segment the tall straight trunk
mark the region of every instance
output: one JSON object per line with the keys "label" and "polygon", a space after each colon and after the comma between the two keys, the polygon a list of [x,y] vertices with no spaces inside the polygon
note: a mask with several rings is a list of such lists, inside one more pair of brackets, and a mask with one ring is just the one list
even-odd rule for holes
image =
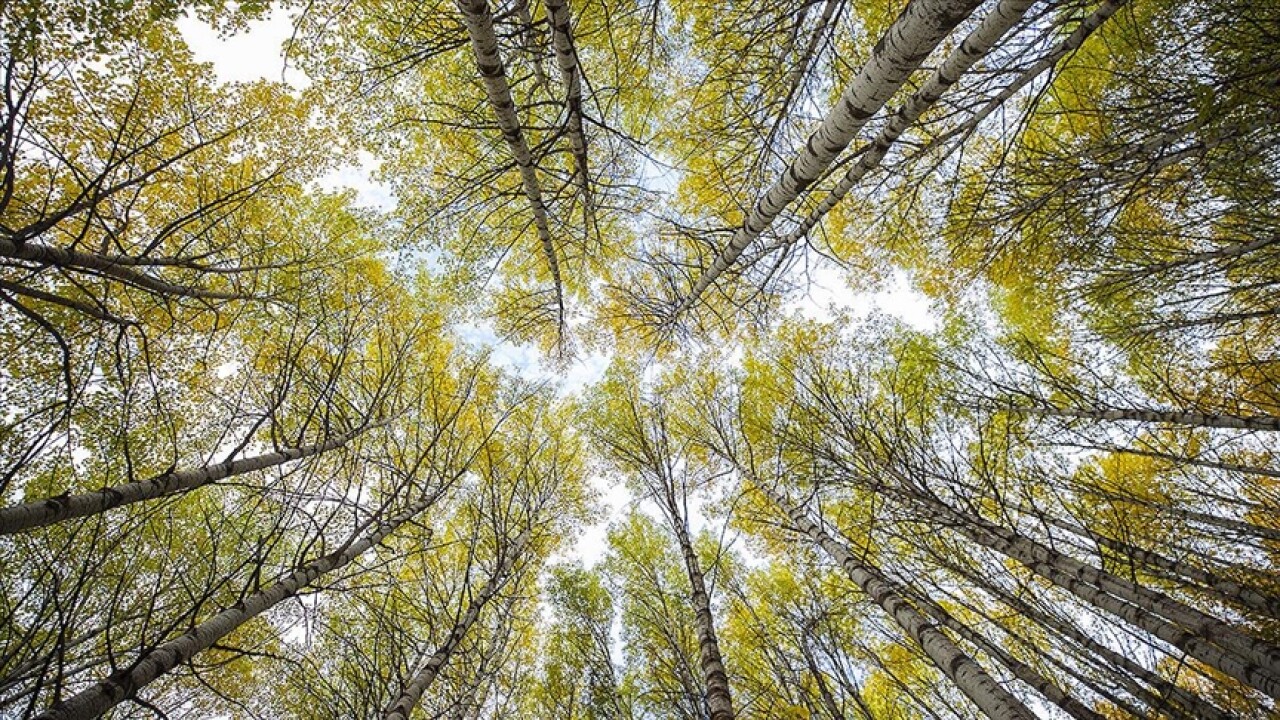
{"label": "tall straight trunk", "polygon": [[431,506],[440,494],[435,493],[378,526],[373,532],[363,538],[303,566],[266,588],[255,592],[233,606],[200,623],[181,636],[148,650],[133,663],[67,700],[59,703],[38,716],[36,720],[88,720],[99,717],[149,684],[190,659],[199,652],[210,647],[248,621],[260,615],[328,573],[343,567]]}
{"label": "tall straight trunk", "polygon": [[705,290],[711,286],[805,189],[818,180],[871,117],[875,115],[946,36],[981,3],[974,0],[912,0],[876,45],[871,56],[847,86],[838,101],[774,185],[759,198],[727,245],[674,308],[673,319],[694,305]]}
{"label": "tall straight trunk", "polygon": [[970,539],[1017,561],[1043,578],[1097,607],[1120,618],[1219,670],[1274,697],[1280,697],[1280,651],[1268,643],[1239,633],[1226,624],[1159,594],[1111,576],[1019,535],[936,501],[929,501],[925,507],[955,524],[956,529]]}
{"label": "tall straight trunk", "polygon": [[844,569],[852,581],[898,623],[901,628],[919,645],[943,674],[951,680],[992,720],[1018,719],[1031,720],[1035,715],[987,674],[974,660],[965,654],[946,636],[905,600],[900,589],[881,575],[878,570],[859,561],[855,555],[812,520],[804,510],[792,504],[779,492],[756,482],[756,487],[789,516],[793,524],[806,534]]}
{"label": "tall straight trunk", "polygon": [[[1208,720],[1234,720],[1231,716],[1189,691],[1174,684],[1127,656],[1102,643],[1070,624],[1035,608],[1025,601],[986,579],[960,569],[963,575],[1023,617],[1074,643],[1093,660],[1100,660],[1121,671],[1110,673],[1132,693],[1154,707],[1166,706],[1170,699],[1196,716]],[[1129,681],[1131,677],[1142,681],[1159,693],[1159,697]]]}
{"label": "tall straight trunk", "polygon": [[1089,540],[1123,555],[1151,569],[1159,571],[1162,576],[1183,579],[1202,586],[1204,592],[1222,601],[1262,613],[1270,617],[1280,618],[1280,599],[1256,588],[1220,576],[1198,567],[1100,534],[1065,520],[1038,513],[1031,514],[1049,524]]}
{"label": "tall straight trunk", "polygon": [[490,104],[494,112],[500,129],[521,175],[523,189],[533,214],[534,222],[553,283],[558,311],[558,322],[563,326],[564,318],[563,286],[556,248],[551,234],[548,217],[532,156],[525,138],[511,93],[493,25],[493,17],[486,0],[456,0],[456,4],[462,14],[478,69]]}
{"label": "tall straight trunk", "polygon": [[1106,720],[1104,718],[1040,673],[976,631],[958,620],[939,604],[926,597],[918,596],[918,600],[929,614],[936,618],[940,623],[985,652],[1006,668],[1015,676],[1076,720]]}
{"label": "tall straight trunk", "polygon": [[407,720],[425,692],[435,680],[486,606],[508,581],[518,557],[522,554],[529,540],[530,530],[526,528],[513,542],[493,574],[475,597],[471,601],[462,617],[456,622],[444,642],[431,656],[405,687],[401,694],[387,710],[384,716],[385,720]]}
{"label": "tall straight trunk", "polygon": [[0,536],[54,524],[64,520],[98,514],[117,507],[188,491],[228,478],[273,467],[340,448],[356,437],[371,429],[385,426],[389,420],[363,426],[351,432],[336,436],[325,442],[225,462],[197,469],[165,473],[145,481],[122,484],[83,494],[54,496],[0,509]]}
{"label": "tall straight trunk", "polygon": [[1059,61],[1078,50],[1089,37],[1121,8],[1129,0],[1104,0],[1090,15],[1085,17],[1070,35],[1062,40],[1054,49],[1019,75],[1012,83],[990,100],[977,112],[960,126],[930,145],[958,136],[964,137],[973,131],[988,117],[1012,97],[1039,77],[1053,68]]}
{"label": "tall straight trunk", "polygon": [[1158,410],[1139,408],[1118,408],[1096,409],[1039,407],[1035,408],[1014,408],[1015,411],[1038,415],[1106,421],[1160,423],[1196,428],[1217,428],[1266,431],[1280,431],[1280,417],[1268,415],[1241,416],[1237,415]]}
{"label": "tall straight trunk", "polygon": [[672,513],[672,523],[680,546],[691,587],[691,602],[694,608],[699,640],[699,655],[706,688],[707,703],[711,720],[733,720],[734,714],[728,681],[722,658],[702,569],[694,551],[686,526],[682,523],[680,515]]}
{"label": "tall straight trunk", "polygon": [[552,44],[565,93],[565,104],[567,111],[566,130],[575,165],[575,172],[582,196],[585,228],[587,233],[591,233],[596,226],[594,200],[591,192],[586,138],[584,128],[581,72],[572,33],[572,20],[567,0],[543,0],[551,29]]}
{"label": "tall straight trunk", "polygon": [[863,178],[878,166],[901,135],[917,122],[922,115],[954,84],[980,60],[988,54],[1002,37],[1018,24],[1035,0],[1002,0],[961,43],[932,74],[921,88],[914,93],[905,104],[894,113],[875,139],[839,182],[793,231],[778,241],[779,246],[790,245],[805,237],[838,202]]}

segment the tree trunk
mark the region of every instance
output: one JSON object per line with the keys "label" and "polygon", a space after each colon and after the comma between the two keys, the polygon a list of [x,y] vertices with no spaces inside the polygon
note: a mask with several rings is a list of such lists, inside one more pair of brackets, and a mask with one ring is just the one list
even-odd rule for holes
{"label": "tree trunk", "polygon": [[1280,617],[1280,599],[1254,588],[1217,575],[1185,562],[1172,559],[1158,553],[1103,536],[1073,523],[1038,513],[1029,513],[1042,521],[1108,548],[1152,569],[1160,571],[1162,577],[1174,576],[1204,586],[1202,591],[1224,602],[1253,610],[1273,618]]}
{"label": "tree trunk", "polygon": [[733,720],[734,716],[729,686],[716,633],[708,594],[705,587],[704,576],[687,531],[679,514],[673,514],[673,523],[692,589],[691,597],[698,628],[700,663],[706,687],[707,703],[710,713],[710,720]]}
{"label": "tree trunk", "polygon": [[935,499],[921,497],[924,506],[954,522],[958,531],[973,540],[1015,560],[1059,586],[1107,611],[1125,619],[1226,673],[1275,697],[1280,691],[1280,649],[1264,641],[1241,633],[1230,625],[1164,595],[1111,575],[1049,548],[1014,531],[1004,529],[970,513],[963,513]]}
{"label": "tree trunk", "polygon": [[532,156],[525,138],[508,83],[493,24],[493,18],[486,0],[455,0],[463,16],[480,76],[500,129],[521,175],[523,189],[534,216],[534,222],[553,283],[558,311],[558,323],[563,327],[564,319],[563,286],[557,254],[550,230],[548,217]]}
{"label": "tree trunk", "polygon": [[116,705],[131,697],[148,684],[189,660],[198,652],[210,647],[249,620],[260,615],[331,571],[341,568],[381,541],[399,527],[429,508],[438,497],[438,493],[417,503],[378,527],[373,533],[339,550],[311,562],[268,587],[254,593],[235,605],[202,622],[182,636],[163,643],[146,652],[133,663],[67,700],[59,703],[38,716],[36,720],[88,720],[99,717]]}
{"label": "tree trunk", "polygon": [[925,597],[918,597],[927,612],[939,620],[942,624],[985,652],[1007,668],[1012,674],[1076,720],[1106,720],[1103,717],[1066,692],[1033,668],[1007,652],[997,644],[990,641],[972,628],[959,621],[940,605]]}
{"label": "tree trunk", "polygon": [[214,291],[197,287],[178,285],[139,271],[112,258],[30,242],[18,244],[7,238],[0,238],[0,256],[34,263],[90,272],[105,276],[158,295],[216,300],[259,300],[264,299],[249,293]]}
{"label": "tree trunk", "polygon": [[531,530],[525,529],[513,542],[494,573],[470,603],[464,614],[454,625],[445,641],[428,659],[422,669],[418,671],[384,715],[385,720],[407,720],[426,690],[431,686],[479,616],[484,607],[506,583],[518,558],[528,543]]}
{"label": "tree trunk", "polygon": [[370,429],[384,426],[390,421],[381,421],[335,437],[325,442],[226,462],[193,470],[166,473],[145,481],[123,484],[88,493],[50,497],[0,509],[0,536],[54,524],[64,520],[101,513],[116,507],[188,491],[231,477],[276,466],[336,449]]}
{"label": "tree trunk", "polygon": [[792,505],[778,492],[755,483],[764,494],[790,517],[791,521],[829,554],[848,574],[851,580],[894,619],[899,625],[924,651],[944,675],[950,679],[992,720],[1018,719],[1031,720],[1034,714],[988,675],[974,660],[966,655],[949,639],[904,599],[898,588],[873,569],[863,564],[842,544],[829,535],[800,508]]}
{"label": "tree trunk", "polygon": [[1264,431],[1280,431],[1280,417],[1268,415],[1243,416],[1130,408],[1114,408],[1094,410],[1074,408],[1041,407],[1037,408],[1015,408],[1015,412],[1025,412],[1039,415],[1109,421],[1161,423],[1196,428],[1217,428]]}
{"label": "tree trunk", "polygon": [[567,111],[567,124],[566,129],[575,165],[575,171],[582,195],[585,231],[590,234],[596,226],[594,201],[591,192],[586,139],[583,122],[582,84],[572,32],[572,20],[567,0],[545,0],[545,6],[551,29],[552,43],[565,92],[565,103]]}
{"label": "tree trunk", "polygon": [[1028,603],[985,579],[962,570],[963,575],[1022,616],[1057,634],[1074,642],[1084,651],[1122,671],[1112,674],[1136,696],[1151,704],[1153,700],[1151,693],[1133,685],[1128,679],[1132,677],[1139,679],[1160,693],[1162,697],[1154,697],[1153,708],[1165,706],[1172,700],[1192,713],[1194,717],[1204,718],[1208,720],[1233,720],[1233,716],[1229,715],[1190,692],[1170,682],[1153,671],[1124,655],[1099,642],[1075,627],[1033,607]]}
{"label": "tree trunk", "polygon": [[673,309],[673,319],[694,305],[705,290],[710,287],[798,196],[821,176],[870,118],[874,116],[946,36],[981,3],[972,0],[913,0],[874,47],[872,55],[845,89],[836,105],[811,136],[781,177],[756,203],[730,241]]}
{"label": "tree trunk", "polygon": [[779,240],[778,246],[790,245],[805,237],[838,202],[864,177],[878,166],[901,135],[918,121],[921,116],[955,83],[980,60],[988,54],[999,40],[1019,22],[1036,0],[1002,0],[994,9],[961,43],[933,73],[926,82],[891,118],[872,143],[840,181],[808,215],[798,227]]}
{"label": "tree trunk", "polygon": [[[1215,621],[1214,626],[1203,626],[1189,632],[1167,620],[1155,606],[1165,604],[1148,601],[1146,594],[1125,593],[1128,597],[1123,598],[1110,594],[1091,583],[1089,577],[1101,580],[1099,572],[1052,551],[1048,556],[1031,548],[1024,542],[1017,542],[973,526],[959,525],[958,530],[974,541],[987,546],[1019,562],[1040,576],[1091,604],[1114,615],[1176,647],[1211,666],[1274,697],[1280,697],[1280,682],[1275,675],[1275,649],[1263,641],[1239,636],[1232,632],[1222,630],[1225,624]],[[1117,583],[1107,582],[1108,587],[1117,587]]]}
{"label": "tree trunk", "polygon": [[958,136],[962,138],[974,131],[985,119],[1012,97],[1044,73],[1050,70],[1062,59],[1078,50],[1083,44],[1103,23],[1114,15],[1129,0],[1104,0],[1093,13],[1082,20],[1075,30],[1047,55],[1027,69],[1008,86],[989,101],[976,113],[960,126],[932,143],[931,147]]}

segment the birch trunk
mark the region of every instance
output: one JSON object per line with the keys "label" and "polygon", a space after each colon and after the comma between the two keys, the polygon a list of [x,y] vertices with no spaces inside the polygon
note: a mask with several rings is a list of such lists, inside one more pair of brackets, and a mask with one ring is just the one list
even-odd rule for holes
{"label": "birch trunk", "polygon": [[1269,617],[1280,617],[1280,599],[1247,585],[1217,575],[1185,562],[1172,559],[1153,551],[1149,551],[1127,543],[1109,538],[1067,521],[1034,513],[1035,517],[1049,524],[1075,534],[1128,557],[1141,564],[1169,575],[1201,585],[1210,595],[1223,601],[1259,612]]}
{"label": "birch trunk", "polygon": [[523,189],[534,217],[534,222],[554,286],[559,324],[563,325],[564,319],[563,287],[558,258],[550,230],[548,217],[532,156],[525,138],[511,93],[493,25],[493,19],[487,0],[456,0],[457,6],[462,14],[476,62],[490,105],[494,112],[500,129],[521,175]]}
{"label": "birch trunk", "polygon": [[959,527],[960,531],[972,539],[1016,560],[1043,578],[1094,606],[1124,620],[1217,669],[1274,697],[1280,697],[1280,680],[1275,675],[1274,648],[1261,641],[1221,634],[1210,628],[1190,632],[1165,618],[1140,597],[1134,602],[1111,594],[1090,583],[1084,576],[1090,573],[1076,573],[1066,569],[1071,564],[1062,562],[1062,558],[1045,559],[1001,537],[969,527]]}
{"label": "birch trunk", "polygon": [[95,492],[46,498],[0,509],[0,536],[51,525],[69,519],[98,514],[113,508],[188,491],[231,477],[261,470],[337,449],[368,430],[386,425],[390,421],[381,421],[333,438],[326,442],[229,461],[197,469],[166,473],[147,480],[104,488]]}
{"label": "birch trunk", "polygon": [[552,44],[565,93],[565,103],[567,111],[567,133],[575,165],[575,172],[583,198],[584,221],[586,232],[590,233],[596,227],[594,199],[591,192],[586,138],[584,130],[581,73],[572,34],[572,20],[567,0],[545,0],[545,6],[551,29]]}
{"label": "birch trunk", "polygon": [[973,629],[959,621],[940,605],[923,596],[920,600],[928,613],[934,616],[943,625],[985,652],[1007,668],[1012,674],[1076,720],[1107,720],[1075,698],[1071,696],[1056,684]]}
{"label": "birch trunk", "polygon": [[1007,101],[1041,75],[1050,70],[1062,59],[1079,49],[1083,44],[1104,22],[1112,17],[1129,0],[1104,0],[1095,11],[1081,21],[1074,31],[1047,55],[1027,69],[1008,86],[989,101],[967,121],[940,140],[944,141],[955,136],[966,136],[978,127],[982,122]]}
{"label": "birch trunk", "polygon": [[482,610],[505,584],[510,576],[515,563],[529,541],[530,530],[526,529],[515,540],[498,567],[477,595],[473,598],[463,616],[454,625],[445,641],[430,657],[422,668],[418,671],[384,715],[385,720],[407,720],[426,690],[431,686],[479,616]]}
{"label": "birch trunk", "polygon": [[535,82],[550,93],[550,83],[544,67],[543,58],[543,38],[536,27],[529,8],[528,0],[516,0],[513,7],[513,11],[520,24],[520,35],[524,51],[528,56],[534,74]]}
{"label": "birch trunk", "polygon": [[1138,448],[1103,445],[1096,448],[1108,452],[1132,455],[1166,460],[1179,464],[1237,473],[1267,477],[1280,478],[1280,470],[1271,469],[1212,460],[1204,460],[1174,453],[1148,450]]}
{"label": "birch trunk", "polygon": [[1229,715],[1190,692],[1172,683],[1139,663],[1101,643],[1070,624],[1034,608],[1024,601],[982,578],[964,572],[965,576],[1003,603],[1024,617],[1057,634],[1074,642],[1085,652],[1123,671],[1115,674],[1130,691],[1147,702],[1152,702],[1152,694],[1129,681],[1130,676],[1141,680],[1160,694],[1153,707],[1159,706],[1162,698],[1166,704],[1170,698],[1196,716],[1208,720],[1233,720],[1233,716]]}
{"label": "birch trunk", "polygon": [[[1235,670],[1220,669],[1273,695],[1280,690],[1280,649],[1262,640],[1248,636],[1224,622],[1162,594],[1140,586],[1083,563],[1013,531],[1004,529],[971,514],[958,511],[940,502],[930,500],[926,507],[954,521],[958,531],[973,540],[1019,562],[1084,599],[1110,599],[1115,601],[1099,606],[1127,619],[1138,616],[1132,610],[1139,610],[1146,625],[1177,623],[1181,628],[1169,627],[1184,636],[1183,627],[1198,638],[1191,645],[1209,654],[1202,661],[1214,664],[1209,658],[1226,657],[1219,660]],[[1201,639],[1220,647],[1209,648]],[[1183,648],[1194,655],[1199,651]],[[1171,641],[1157,632],[1158,637]]]}
{"label": "birch trunk", "polygon": [[672,319],[692,307],[705,290],[770,226],[782,211],[823,174],[871,117],[875,115],[946,36],[981,3],[972,0],[913,0],[876,45],[870,58],[845,89],[836,105],[811,136],[779,180],[758,200],[730,241],[674,308]]}
{"label": "birch trunk", "polygon": [[987,674],[974,660],[963,653],[957,646],[905,600],[897,587],[868,566],[864,565],[842,544],[829,535],[800,508],[792,505],[779,493],[756,482],[757,487],[790,517],[791,521],[834,559],[847,573],[852,581],[898,623],[901,628],[919,645],[938,668],[950,679],[992,720],[1016,719],[1031,720],[1035,715]]}
{"label": "birch trunk", "polygon": [[734,714],[729,686],[716,633],[704,576],[686,528],[682,523],[679,515],[673,514],[673,523],[692,589],[691,598],[698,628],[700,664],[704,677],[710,720],[733,720]]}
{"label": "birch trunk", "polygon": [[38,264],[92,272],[159,295],[216,300],[261,300],[265,298],[247,293],[215,291],[175,284],[139,271],[109,257],[30,242],[16,244],[10,238],[0,238],[0,257],[6,257]]}
{"label": "birch trunk", "polygon": [[896,111],[872,143],[838,183],[795,229],[778,241],[777,245],[783,247],[793,244],[806,236],[837,203],[863,178],[878,166],[901,135],[917,122],[941,96],[980,60],[987,55],[1001,38],[1018,24],[1035,0],[1001,0],[994,10],[961,43],[933,73],[922,87],[914,93],[904,105]]}
{"label": "birch trunk", "polygon": [[1240,416],[1235,415],[1156,410],[1136,408],[1115,408],[1095,410],[1072,408],[1043,407],[1015,409],[1016,411],[1047,416],[1105,421],[1161,423],[1196,428],[1216,428],[1265,431],[1280,431],[1280,417],[1268,415]]}
{"label": "birch trunk", "polygon": [[149,684],[190,659],[197,653],[208,648],[249,620],[265,612],[326,574],[346,565],[432,505],[436,499],[434,495],[417,503],[385,523],[380,524],[373,533],[335,552],[311,562],[268,587],[254,593],[235,605],[200,623],[182,636],[161,644],[146,652],[133,663],[67,700],[57,704],[38,716],[36,720],[88,720],[99,717]]}

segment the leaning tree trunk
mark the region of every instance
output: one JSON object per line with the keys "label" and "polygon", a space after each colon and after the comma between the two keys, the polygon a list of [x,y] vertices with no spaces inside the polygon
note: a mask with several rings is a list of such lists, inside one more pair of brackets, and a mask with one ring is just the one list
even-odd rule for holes
{"label": "leaning tree trunk", "polygon": [[706,688],[706,697],[711,720],[733,720],[734,714],[726,671],[723,662],[703,573],[682,519],[672,509],[672,522],[683,557],[692,590],[691,599],[695,615],[699,640],[699,655]]}
{"label": "leaning tree trunk", "polygon": [[989,101],[960,126],[930,144],[930,148],[959,135],[962,139],[970,134],[988,117],[1012,97],[1040,76],[1054,67],[1059,61],[1075,52],[1105,22],[1113,16],[1129,0],[1104,0],[1093,13],[1083,19],[1073,32],[1059,43],[1053,50],[1022,73],[1008,86]]}
{"label": "leaning tree trunk", "polygon": [[1105,421],[1159,423],[1195,428],[1217,428],[1266,431],[1280,431],[1280,417],[1268,415],[1241,416],[1237,415],[1158,410],[1139,408],[1117,408],[1095,409],[1039,407],[1035,408],[1012,408],[1016,412],[1024,412],[1037,415]]}
{"label": "leaning tree trunk", "polygon": [[999,528],[980,518],[958,511],[939,501],[921,498],[929,512],[944,517],[968,538],[1017,561],[1043,578],[1097,607],[1120,618],[1219,670],[1274,697],[1280,698],[1280,651],[1264,641],[1241,634],[1226,624],[1169,598],[1097,570],[1011,531]]}
{"label": "leaning tree trunk", "polygon": [[[1025,601],[991,582],[988,578],[980,577],[967,570],[950,565],[955,570],[1023,617],[1058,635],[1075,643],[1096,666],[1100,660],[1115,669],[1107,671],[1133,694],[1149,704],[1154,700],[1153,708],[1166,706],[1171,699],[1197,716],[1206,720],[1234,720],[1231,716],[1187,690],[1176,685],[1127,656],[1114,650],[1073,626],[1033,607]],[[1129,679],[1135,678],[1155,689],[1159,697]]]}
{"label": "leaning tree trunk", "polygon": [[955,83],[994,48],[996,43],[1020,21],[1036,0],[1002,0],[974,31],[970,33],[902,107],[890,117],[889,121],[841,180],[798,226],[779,241],[778,246],[791,245],[805,237],[858,182],[878,166],[901,135],[912,126],[941,98],[945,91]]}
{"label": "leaning tree trunk", "polygon": [[1192,583],[1191,588],[1223,602],[1252,610],[1273,618],[1280,618],[1280,599],[1254,587],[1221,576],[1193,565],[1097,533],[1068,521],[1037,512],[1029,512],[1033,517],[1118,553],[1170,580]]}
{"label": "leaning tree trunk", "polygon": [[199,652],[210,647],[248,621],[260,615],[328,573],[347,565],[360,555],[377,544],[402,525],[419,515],[435,502],[440,493],[435,493],[382,524],[366,537],[307,564],[268,587],[256,592],[229,608],[200,623],[182,636],[163,643],[147,651],[133,663],[67,700],[59,703],[38,716],[36,720],[88,720],[99,717],[149,684],[190,659]]}
{"label": "leaning tree trunk", "polygon": [[130,257],[111,257],[32,242],[17,242],[8,238],[0,238],[0,256],[42,265],[50,265],[77,271],[83,271],[107,277],[160,296],[193,298],[211,300],[264,300],[264,297],[248,293],[209,290],[194,286],[179,285],[148,274],[130,264]]}
{"label": "leaning tree trunk", "polygon": [[445,641],[428,659],[422,669],[418,671],[384,715],[385,720],[407,720],[426,690],[431,686],[479,616],[483,609],[503,587],[511,575],[513,567],[529,540],[530,530],[526,528],[515,540],[493,574],[479,592],[472,600],[463,616],[456,622]]}
{"label": "leaning tree trunk", "polygon": [[97,514],[121,506],[188,491],[231,477],[269,468],[339,448],[368,430],[386,425],[390,421],[381,421],[335,437],[325,442],[225,462],[192,470],[165,473],[145,481],[117,485],[89,493],[56,496],[0,509],[0,536],[49,525],[65,520]]}
{"label": "leaning tree trunk", "polygon": [[1073,697],[1055,683],[972,628],[961,622],[939,604],[923,596],[918,596],[918,600],[929,614],[934,616],[945,627],[949,628],[1006,667],[1012,674],[1076,720],[1107,720],[1077,699]]}
{"label": "leaning tree trunk", "polygon": [[947,637],[905,600],[900,590],[876,570],[858,560],[856,556],[823,529],[800,508],[793,505],[777,491],[755,482],[756,487],[789,516],[792,522],[833,558],[862,590],[899,624],[902,629],[919,645],[942,673],[950,679],[992,720],[1018,719],[1031,720],[1035,715],[993,679],[971,658],[965,654]]}
{"label": "leaning tree trunk", "polygon": [[462,14],[477,65],[490,105],[494,112],[500,129],[520,173],[524,192],[534,217],[534,222],[553,283],[558,311],[558,322],[563,327],[564,317],[563,286],[557,254],[549,225],[548,215],[531,153],[524,135],[507,79],[487,0],[455,0]]}
{"label": "leaning tree trunk", "polygon": [[871,56],[845,89],[836,105],[808,140],[784,173],[756,203],[728,244],[695,282],[686,295],[678,300],[672,314],[673,319],[693,306],[702,294],[711,286],[802,192],[819,179],[870,118],[874,116],[946,36],[981,3],[974,0],[913,0],[876,45]]}

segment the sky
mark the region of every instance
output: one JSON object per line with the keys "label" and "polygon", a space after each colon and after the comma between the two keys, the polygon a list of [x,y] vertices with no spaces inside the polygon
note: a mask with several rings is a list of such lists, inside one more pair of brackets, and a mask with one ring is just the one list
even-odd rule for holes
{"label": "sky", "polygon": [[[290,15],[277,9],[266,19],[249,23],[248,30],[232,35],[221,35],[206,22],[190,16],[178,20],[178,27],[197,61],[210,63],[220,82],[284,81],[297,90],[305,89],[311,82],[300,69],[287,65],[282,48],[293,32]],[[920,330],[934,330],[938,323],[927,298],[913,289],[906,274],[898,273],[880,291],[853,292],[839,270],[827,263],[815,267],[807,293],[792,301],[784,310],[817,320],[830,320],[843,310],[857,317],[878,312],[901,320]],[[568,367],[558,370],[548,367],[535,347],[504,342],[490,325],[469,322],[456,328],[462,340],[474,346],[490,348],[492,363],[524,378],[555,381],[563,395],[578,393],[602,377],[611,359],[606,353],[585,354]],[[577,559],[590,567],[604,555],[608,525],[625,514],[633,499],[623,484],[611,478],[596,476],[592,480],[602,506],[599,521],[583,529],[566,559]],[[360,204],[384,210],[394,207],[394,198],[388,187],[375,181],[376,159],[366,153],[349,165],[332,172],[319,183],[324,190],[352,189]],[[650,178],[656,190],[671,190],[676,184],[669,171],[653,166]],[[691,506],[691,527],[696,532],[705,527],[718,531],[695,506]]]}

